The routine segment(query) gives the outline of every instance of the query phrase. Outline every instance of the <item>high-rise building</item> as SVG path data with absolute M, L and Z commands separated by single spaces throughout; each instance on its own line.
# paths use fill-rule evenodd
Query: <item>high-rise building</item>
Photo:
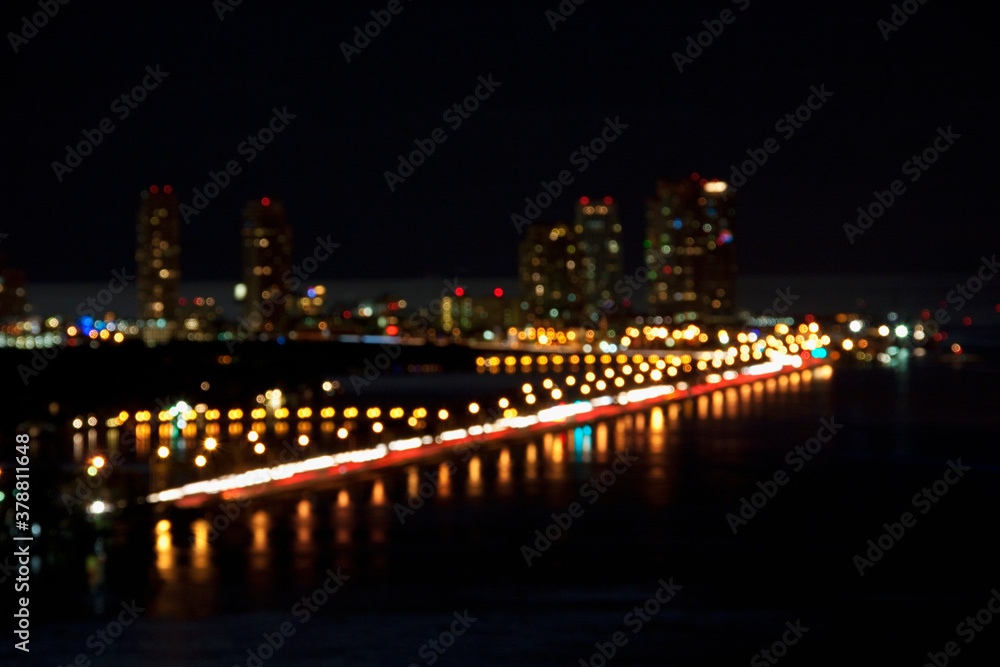
M 612 197 L 607 196 L 600 200 L 581 197 L 575 205 L 575 220 L 573 228 L 576 250 L 573 268 L 579 276 L 579 289 L 584 300 L 583 310 L 584 318 L 595 324 L 603 317 L 618 310 L 617 296 L 613 288 L 623 276 L 623 255 L 621 243 L 622 228 L 618 216 L 617 209 Z
M 675 324 L 687 321 L 722 322 L 733 314 L 737 265 L 734 239 L 735 191 L 724 182 L 704 179 L 693 173 L 690 179 L 677 182 L 658 181 L 656 197 L 647 200 L 648 235 L 644 243 L 646 268 L 649 273 L 648 305 L 651 314 L 670 316 Z
M 618 296 L 613 289 L 623 274 L 621 227 L 613 200 L 610 196 L 599 200 L 582 197 L 576 202 L 574 223 L 535 223 L 528 227 L 519 249 L 521 301 L 520 307 L 526 324 L 536 326 L 579 326 L 596 327 L 619 309 Z
M 525 324 L 532 326 L 559 326 L 581 323 L 584 301 L 577 269 L 578 258 L 573 226 L 565 222 L 549 223 L 536 222 L 526 228 L 525 237 L 519 245 L 519 277 L 521 302 L 520 307 Z
M 137 219 L 136 274 L 140 318 L 146 320 L 157 320 L 156 326 L 144 328 L 144 336 L 149 340 L 166 340 L 172 337 L 177 325 L 175 313 L 177 307 L 180 278 L 180 255 L 178 205 L 177 199 L 170 185 L 158 186 L 154 185 L 140 193 L 141 201 Z
M 292 260 L 292 231 L 286 220 L 285 210 L 281 200 L 264 197 L 258 200 L 250 200 L 243 211 L 243 284 L 245 288 L 244 315 L 247 328 L 256 333 L 276 335 L 286 332 L 289 324 L 289 312 L 294 303 L 294 297 L 286 283 L 291 274 Z

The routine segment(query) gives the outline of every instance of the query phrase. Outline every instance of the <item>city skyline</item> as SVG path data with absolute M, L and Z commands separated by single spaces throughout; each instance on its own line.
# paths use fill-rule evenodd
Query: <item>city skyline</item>
M 680 179 L 692 171 L 733 183 L 741 193 L 741 270 L 751 273 L 912 271 L 923 238 L 957 214 L 939 192 L 983 189 L 995 134 L 974 71 L 964 63 L 985 61 L 984 22 L 926 6 L 893 32 L 878 27 L 892 9 L 862 5 L 825 10 L 821 21 L 805 20 L 806 8 L 783 8 L 739 2 L 731 4 L 735 18 L 717 38 L 706 31 L 718 12 L 637 2 L 615 10 L 591 3 L 556 21 L 540 6 L 511 6 L 491 17 L 489 31 L 530 36 L 527 53 L 487 38 L 469 8 L 429 9 L 409 4 L 358 53 L 344 48 L 377 9 L 364 5 L 289 9 L 240 6 L 218 16 L 211 6 L 164 12 L 152 5 L 112 20 L 80 13 L 77 28 L 61 14 L 11 53 L 11 94 L 27 103 L 7 110 L 9 126 L 19 127 L 7 156 L 17 167 L 3 186 L 12 222 L 2 248 L 37 281 L 95 280 L 130 255 L 131 193 L 155 183 L 172 183 L 186 212 L 182 274 L 200 280 L 222 279 L 240 264 L 239 250 L 223 243 L 247 199 L 281 196 L 304 239 L 334 231 L 348 252 L 327 268 L 330 278 L 413 276 L 441 266 L 440 272 L 513 276 L 517 259 L 488 251 L 522 238 L 512 222 L 554 182 L 560 191 L 541 213 L 548 220 L 571 219 L 575 200 L 589 192 L 606 192 L 619 201 L 626 266 L 641 263 L 643 204 L 651 178 Z M 940 237 L 932 262 L 936 270 L 960 272 L 979 258 L 957 234 Z M 879 211 L 878 194 L 893 204 L 860 237 L 844 230 L 859 219 L 858 209 Z M 975 226 L 989 215 L 985 200 L 967 198 L 958 217 Z M 75 61 L 70 54 L 101 40 L 129 49 L 125 60 L 99 50 Z M 68 171 L 54 170 L 87 135 L 101 140 Z M 272 31 L 272 44 L 255 52 L 237 36 L 256 28 Z M 148 44 L 134 43 L 120 25 L 140 19 L 152 30 Z M 181 25 L 196 49 L 165 48 Z M 986 225 L 976 235 L 986 248 L 1000 244 L 997 230 Z M 56 226 L 66 243 L 46 244 L 44 230 Z M 385 173 L 409 173 L 389 190 Z M 783 38 L 758 50 L 762 32 Z M 584 47 L 595 37 L 606 47 L 598 53 Z M 392 229 L 375 243 L 368 230 Z M 581 97 L 596 81 L 602 94 Z M 646 52 L 646 43 L 662 44 L 656 55 Z M 704 31 L 706 46 L 688 46 Z M 788 52 L 797 59 L 778 71 Z M 897 179 L 905 192 L 892 194 Z

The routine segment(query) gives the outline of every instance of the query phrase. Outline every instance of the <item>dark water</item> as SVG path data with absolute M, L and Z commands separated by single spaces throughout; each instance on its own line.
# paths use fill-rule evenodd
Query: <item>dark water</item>
M 983 608 L 1000 581 L 996 535 L 1000 480 L 998 371 L 991 366 L 926 363 L 900 369 L 828 368 L 714 393 L 582 428 L 484 448 L 469 457 L 457 454 L 304 496 L 251 503 L 217 536 L 209 521 L 225 526 L 214 507 L 198 522 L 175 514 L 141 538 L 130 538 L 109 554 L 104 578 L 89 602 L 105 608 L 99 617 L 74 609 L 34 629 L 31 657 L 41 664 L 69 664 L 80 652 L 97 664 L 160 665 L 495 665 L 604 664 L 595 643 L 615 652 L 608 664 L 661 665 L 773 664 L 755 654 L 785 637 L 796 643 L 773 648 L 784 665 L 923 664 L 950 640 L 961 650 L 953 664 L 990 664 L 1000 645 L 1000 619 L 969 637 L 956 633 L 956 624 Z M 907 511 L 912 524 L 861 577 L 854 559 Z M 110 624 L 133 596 L 144 609 L 113 643 L 87 637 Z M 758 481 L 773 494 L 754 498 L 761 507 L 733 533 L 728 515 L 759 490 Z M 958 459 L 969 469 L 953 482 L 934 485 Z M 279 648 L 264 647 L 260 664 L 247 654 L 264 644 L 266 634 Z M 534 532 L 548 529 L 554 538 L 548 546 Z M 794 449 L 812 444 L 816 454 L 795 454 Z M 535 547 L 529 567 L 521 547 Z M 428 497 L 407 507 L 411 492 Z M 302 596 L 315 596 L 307 616 Z M 787 483 L 768 485 L 781 470 Z M 913 500 L 927 486 L 933 498 Z M 786 622 L 808 630 L 790 634 Z

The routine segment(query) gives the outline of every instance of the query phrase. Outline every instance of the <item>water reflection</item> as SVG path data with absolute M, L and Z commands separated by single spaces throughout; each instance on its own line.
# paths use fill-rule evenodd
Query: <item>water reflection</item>
M 571 423 L 526 439 L 486 444 L 466 461 L 458 456 L 383 470 L 365 479 L 347 480 L 341 487 L 283 499 L 259 499 L 216 540 L 210 523 L 201 517 L 189 523 L 161 519 L 155 526 L 155 567 L 160 579 L 158 612 L 194 615 L 193 604 L 205 607 L 208 614 L 219 604 L 219 551 L 225 543 L 230 558 L 242 559 L 243 567 L 221 574 L 241 580 L 251 600 L 280 594 L 289 583 L 301 589 L 315 585 L 314 577 L 332 564 L 348 569 L 360 568 L 373 576 L 387 576 L 429 544 L 443 539 L 449 546 L 471 534 L 461 527 L 466 520 L 488 535 L 494 528 L 477 524 L 479 508 L 506 510 L 536 503 L 547 511 L 562 509 L 578 497 L 580 483 L 606 472 L 615 462 L 617 453 L 627 450 L 639 459 L 609 493 L 633 494 L 649 506 L 662 507 L 677 501 L 684 488 L 677 482 L 683 455 L 720 460 L 742 455 L 739 419 L 759 415 L 764 409 L 804 401 L 819 380 L 831 377 L 828 367 L 780 378 L 761 380 L 735 387 L 720 387 L 711 392 L 591 423 Z M 421 515 L 400 522 L 395 509 L 402 502 Z M 243 543 L 229 539 L 242 530 L 247 537 Z

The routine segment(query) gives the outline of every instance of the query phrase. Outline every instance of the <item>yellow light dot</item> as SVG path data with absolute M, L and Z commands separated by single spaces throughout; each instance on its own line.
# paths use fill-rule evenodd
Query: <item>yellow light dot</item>
M 248 440 L 251 442 L 256 442 L 259 438 L 259 433 L 256 431 L 250 431 L 247 435 Z
M 158 447 L 157 453 L 160 458 L 167 458 L 170 452 L 168 447 L 164 446 Z
M 307 435 L 303 434 L 298 437 L 298 444 L 301 446 L 305 446 L 309 444 L 309 438 Z
M 473 414 L 475 414 L 479 412 L 480 406 L 476 403 L 474 402 L 469 404 L 469 412 Z
M 499 407 L 502 408 L 507 408 L 509 405 L 509 400 L 505 398 L 501 398 L 498 403 Z
M 372 425 L 372 430 L 376 433 L 381 433 L 383 429 L 383 425 L 379 422 L 374 422 Z
M 348 433 L 347 429 L 342 427 L 342 428 L 338 429 L 337 434 L 338 438 L 342 439 L 346 439 L 348 437 Z
M 447 410 L 443 409 L 442 409 L 438 411 L 438 415 L 439 419 L 444 420 L 448 418 L 449 414 Z
M 205 449 L 209 450 L 213 450 L 217 447 L 218 443 L 216 439 L 212 437 L 210 437 L 205 440 L 204 445 Z
M 100 468 L 104 466 L 105 462 L 104 458 L 100 456 L 96 456 L 92 461 L 92 465 L 96 468 Z
M 535 403 L 536 401 L 536 397 L 532 394 L 528 394 L 526 397 L 526 402 L 530 405 Z
M 263 454 L 265 451 L 265 447 L 263 443 L 258 442 L 255 446 L 254 449 L 255 453 L 259 454 Z
M 198 455 L 195 459 L 195 463 L 197 467 L 202 467 L 206 464 L 207 460 L 205 456 L 203 455 Z

